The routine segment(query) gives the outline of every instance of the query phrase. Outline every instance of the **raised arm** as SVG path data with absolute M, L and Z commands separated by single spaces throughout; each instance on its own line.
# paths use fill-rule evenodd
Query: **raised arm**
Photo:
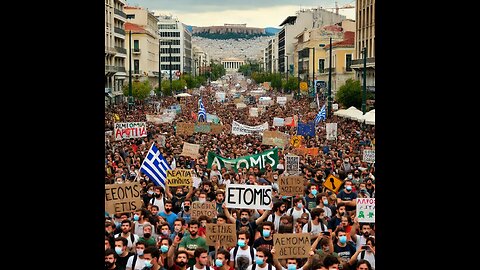
M 191 199 L 192 195 L 193 197 L 194 191 L 195 188 L 193 186 L 191 187 L 190 187 L 189 191 L 186 196 L 185 198 L 187 199 Z
M 178 235 L 176 236 L 175 236 L 174 240 L 167 253 L 167 263 L 169 268 L 173 266 L 174 262 L 174 255 L 175 251 L 180 243 L 181 241 Z
M 306 262 L 303 266 L 303 269 L 309 269 L 310 265 L 311 265 L 313 260 L 313 256 L 315 255 L 315 252 L 312 250 L 309 251 L 309 256 Z
M 167 197 L 167 198 L 171 200 L 173 196 L 170 190 L 170 187 L 167 185 L 166 184 L 165 193 Z
M 255 221 L 257 225 L 261 224 L 268 216 L 271 212 L 271 210 L 270 210 L 273 206 L 272 202 L 270 205 L 270 209 L 267 210 L 263 212 L 263 214 Z
M 236 224 L 236 220 L 230 213 L 227 207 L 226 208 L 226 203 L 224 203 L 223 202 L 222 207 L 224 211 L 224 213 L 228 219 L 229 220 L 234 224 Z
M 273 260 L 274 265 L 276 269 L 277 270 L 282 270 L 282 268 L 283 268 L 278 259 L 274 254 L 275 254 L 275 249 L 276 248 L 272 247 L 271 252 Z
M 359 224 L 358 219 L 356 216 L 354 219 L 354 222 L 351 229 L 349 233 L 352 240 L 352 241 L 356 243 L 357 241 L 357 232 L 356 234 L 358 227 L 359 229 Z

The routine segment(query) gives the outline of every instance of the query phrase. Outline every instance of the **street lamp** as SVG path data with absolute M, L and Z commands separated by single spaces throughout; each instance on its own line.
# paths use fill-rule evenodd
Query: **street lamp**
M 161 72 L 161 40 L 159 37 L 159 69 L 158 74 L 159 78 L 158 85 L 159 93 L 162 93 L 161 88 L 161 83 L 162 79 Z
M 171 49 L 172 44 L 172 40 L 169 40 L 169 74 L 170 72 L 169 76 L 170 86 L 170 91 L 172 94 L 173 95 L 172 77 L 172 47 Z
M 130 29 L 129 34 L 129 93 L 128 108 L 130 111 L 130 103 L 133 95 L 132 86 L 132 48 L 131 44 L 132 38 L 132 32 Z
M 327 101 L 328 99 L 327 106 L 327 115 L 330 117 L 332 109 L 332 104 L 331 89 L 331 85 L 332 67 L 332 37 L 330 37 L 329 57 L 329 71 L 328 84 L 328 88 Z
M 362 114 L 365 114 L 366 112 L 366 71 L 367 53 L 367 47 L 364 47 L 362 51 L 363 57 L 363 82 L 362 101 Z

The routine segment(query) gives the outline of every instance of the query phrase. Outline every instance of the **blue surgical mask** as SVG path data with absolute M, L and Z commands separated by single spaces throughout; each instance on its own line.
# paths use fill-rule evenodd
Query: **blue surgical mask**
M 269 230 L 263 230 L 262 235 L 263 233 L 263 237 L 268 238 L 270 235 L 271 231 Z
M 162 245 L 161 248 L 162 253 L 164 253 L 168 252 L 169 247 L 166 245 Z
M 352 186 L 348 185 L 345 187 L 347 191 L 348 191 L 352 190 Z
M 283 197 L 281 198 L 286 200 L 287 198 L 287 196 L 281 196 Z
M 323 204 L 326 205 L 328 205 L 328 200 L 323 200 Z
M 311 191 L 312 195 L 316 196 L 318 192 L 316 189 L 314 189 Z
M 119 255 L 123 253 L 122 248 L 118 247 L 115 247 L 115 252 Z
M 223 265 L 223 264 L 222 260 L 218 259 L 215 260 L 215 265 L 218 267 L 222 267 Z
M 301 203 L 297 203 L 297 207 L 300 208 L 302 208 L 303 204 Z
M 244 247 L 245 245 L 245 240 L 243 240 L 239 239 L 237 242 L 238 246 L 240 247 Z
M 135 214 L 133 217 L 134 222 L 135 221 L 138 221 L 139 219 L 139 215 Z
M 150 260 L 144 260 L 144 263 L 145 267 L 150 268 L 153 266 L 153 265 Z
M 136 253 L 137 255 L 142 256 L 144 251 L 143 249 L 136 249 Z
M 296 265 L 294 264 L 288 264 L 288 268 L 286 269 L 291 270 L 296 270 Z
M 348 179 L 352 179 L 354 177 L 352 175 L 348 175 Z
M 262 258 L 256 257 L 255 259 L 255 263 L 258 265 L 260 265 L 264 263 L 264 259 Z
M 340 243 L 345 244 L 347 241 L 347 237 L 345 236 L 340 236 L 339 239 Z

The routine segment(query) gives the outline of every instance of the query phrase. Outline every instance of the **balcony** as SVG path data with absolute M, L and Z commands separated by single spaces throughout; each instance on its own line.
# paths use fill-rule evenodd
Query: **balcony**
M 115 48 L 111 47 L 105 46 L 105 54 L 115 55 L 116 53 L 116 52 Z
M 350 68 L 343 67 L 343 73 L 349 73 L 354 71 L 353 68 L 349 67 Z
M 118 70 L 116 66 L 106 65 L 105 66 L 105 75 L 110 75 L 110 76 L 116 73 Z
M 126 72 L 126 71 L 125 67 L 121 66 L 120 66 L 115 67 L 117 68 L 117 72 Z
M 362 59 L 358 59 L 352 60 L 352 66 L 355 65 L 363 65 L 363 60 L 364 62 L 363 57 Z M 371 64 L 373 63 L 374 65 L 375 61 L 375 58 L 374 57 L 372 58 L 367 58 L 367 67 L 369 63 Z
M 118 9 L 114 9 L 114 14 L 119 15 L 121 17 L 126 19 L 126 14 L 122 11 Z
M 114 32 L 118 34 L 126 36 L 125 35 L 125 30 L 121 28 L 117 27 L 115 27 L 114 30 Z
M 140 48 L 133 48 L 133 54 L 141 54 L 141 52 Z
M 116 52 L 124 54 L 128 53 L 127 52 L 127 50 L 126 49 L 121 47 L 115 46 L 115 48 Z

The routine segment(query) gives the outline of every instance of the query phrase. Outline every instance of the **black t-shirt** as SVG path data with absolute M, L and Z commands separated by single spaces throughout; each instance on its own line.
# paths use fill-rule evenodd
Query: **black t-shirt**
M 131 256 L 135 254 L 132 252 L 130 252 L 126 255 L 128 256 L 122 257 L 118 256 L 116 262 L 117 269 L 118 267 L 122 267 L 122 269 L 125 269 L 129 258 Z
M 258 226 L 255 221 L 250 222 L 246 225 L 241 224 L 241 223 L 237 218 L 236 223 L 237 232 L 243 227 L 248 228 L 250 235 L 249 243 L 248 244 L 249 246 L 253 246 L 255 234 L 255 230 L 256 230 Z
M 186 195 L 181 196 L 173 195 L 171 200 L 172 200 L 173 207 L 172 208 L 172 213 L 173 211 L 176 215 L 177 214 L 181 211 L 182 211 L 181 205 L 184 201 L 186 197 Z
M 349 261 L 351 257 L 355 254 L 356 250 L 355 246 L 352 244 L 347 242 L 346 246 L 345 247 L 341 247 L 336 244 L 334 246 L 334 252 L 336 252 L 340 258 L 342 258 L 348 261 Z
M 254 241 L 253 247 L 256 249 L 258 249 L 258 247 L 263 246 L 270 250 L 273 248 L 273 238 L 270 240 L 265 240 L 262 236 Z

